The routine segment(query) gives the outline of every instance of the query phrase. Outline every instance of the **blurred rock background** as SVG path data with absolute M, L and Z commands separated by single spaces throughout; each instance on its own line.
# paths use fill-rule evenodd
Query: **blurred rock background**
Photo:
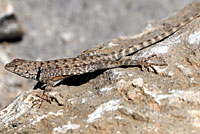
M 22 89 L 32 89 L 36 82 L 19 77 L 6 71 L 3 67 L 5 64 L 15 58 L 23 58 L 31 60 L 45 60 L 68 57 L 72 57 L 77 55 L 84 50 L 104 42 L 120 36 L 130 36 L 140 32 L 144 27 L 147 21 L 157 20 L 158 19 L 163 18 L 182 8 L 194 0 L 144 0 L 140 1 L 136 0 L 58 0 L 29 0 L 23 1 L 11 0 L 8 7 L 0 9 L 0 19 L 2 18 L 2 14 L 9 13 L 17 16 L 16 25 L 21 26 L 24 33 L 22 39 L 17 41 L 9 41 L 9 42 L 2 40 L 0 46 L 0 108 L 2 108 L 8 104 L 14 98 L 21 93 Z M 6 0 L 0 0 L 0 6 L 4 7 L 9 4 L 5 4 Z M 1 29 L 5 28 L 3 24 L 0 28 Z M 8 10 L 13 8 L 15 10 Z M 17 25 L 17 19 L 19 23 Z

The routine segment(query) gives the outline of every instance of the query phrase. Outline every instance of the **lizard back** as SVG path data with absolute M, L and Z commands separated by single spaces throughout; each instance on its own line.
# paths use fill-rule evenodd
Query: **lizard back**
M 96 55 L 92 55 L 92 52 L 87 55 L 79 56 L 75 58 L 60 59 L 56 60 L 44 61 L 31 61 L 20 59 L 16 59 L 5 65 L 5 69 L 18 75 L 23 77 L 32 79 L 37 80 L 41 82 L 46 83 L 52 79 L 56 79 L 54 80 L 60 79 L 74 75 L 77 75 L 90 72 L 93 72 L 100 69 L 107 69 L 120 66 L 117 63 L 118 60 L 123 57 L 134 53 L 142 49 L 150 46 L 168 37 L 196 18 L 200 16 L 200 13 L 197 13 L 197 14 L 184 20 L 184 21 L 180 23 L 166 32 L 140 43 L 131 45 L 126 49 L 120 49 L 119 51 L 106 54 Z
M 118 51 L 114 51 L 108 54 L 101 54 L 102 57 L 112 60 L 118 60 L 123 57 L 129 55 L 130 55 L 142 49 L 146 48 L 155 44 L 167 38 L 176 32 L 187 24 L 189 23 L 196 18 L 200 17 L 200 13 L 196 13 L 196 14 L 190 17 L 188 17 L 183 21 L 175 26 L 169 29 L 169 30 L 158 35 L 145 41 L 141 42 L 137 44 L 133 44 L 129 46 L 129 47 L 125 49 L 123 48 Z M 96 52 L 87 52 L 87 49 L 83 55 L 80 55 L 80 57 L 83 56 L 93 56 L 97 55 Z

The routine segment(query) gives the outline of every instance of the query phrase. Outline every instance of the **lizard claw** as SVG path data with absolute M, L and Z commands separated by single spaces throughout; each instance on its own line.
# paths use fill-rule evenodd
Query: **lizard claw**
M 45 92 L 40 96 L 41 95 L 36 95 L 39 99 L 34 100 L 32 103 L 33 103 L 32 107 L 34 107 L 34 106 L 39 104 L 39 109 L 41 107 L 44 101 L 45 101 L 51 104 L 51 100 L 52 102 L 51 97 L 48 93 L 45 93 Z
M 145 68 L 147 68 L 148 71 L 150 71 L 150 68 L 154 70 L 153 71 L 157 73 L 156 69 L 152 66 L 166 66 L 169 64 L 163 63 L 148 63 L 148 60 L 151 60 L 149 59 L 157 55 L 154 54 L 152 55 L 151 55 L 148 57 L 139 61 L 141 63 L 139 63 L 141 67 L 142 72 L 144 69 Z
M 36 95 L 39 99 L 33 101 L 32 103 L 33 103 L 32 107 L 34 107 L 34 106 L 39 104 L 39 109 L 41 107 L 44 101 L 45 101 L 51 104 L 54 99 L 56 103 L 60 106 L 65 106 L 59 102 L 56 97 L 52 96 L 51 96 L 47 93 L 44 92 L 40 97 L 40 95 Z

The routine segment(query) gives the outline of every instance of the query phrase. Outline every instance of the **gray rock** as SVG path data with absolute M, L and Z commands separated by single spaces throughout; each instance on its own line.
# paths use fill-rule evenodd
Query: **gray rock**
M 187 5 L 192 0 L 186 0 L 182 1 L 178 0 L 164 0 L 160 1 L 156 0 L 144 0 L 140 1 L 136 0 L 122 0 L 124 1 L 116 0 L 105 1 L 99 0 L 98 1 L 90 0 L 79 1 L 67 0 L 52 1 L 46 0 L 10 0 L 15 10 L 16 15 L 18 19 L 23 24 L 23 28 L 25 32 L 25 35 L 22 41 L 7 43 L 9 45 L 0 45 L 0 87 L 2 94 L 0 94 L 0 109 L 5 106 L 18 95 L 23 91 L 34 86 L 34 81 L 30 81 L 7 72 L 3 67 L 7 63 L 16 58 L 22 58 L 32 60 L 46 60 L 71 57 L 77 56 L 79 54 L 84 50 L 95 46 L 101 42 L 105 42 L 117 37 L 122 36 L 133 35 L 140 32 L 144 27 L 147 21 L 162 18 Z M 6 44 L 4 41 L 3 44 Z
M 170 37 L 156 44 L 137 53 L 129 58 L 141 58 L 154 54 L 158 55 L 149 61 L 155 63 L 166 62 L 168 66 L 154 66 L 154 70 L 145 70 L 141 71 L 139 68 L 135 67 L 110 69 L 99 74 L 87 74 L 78 76 L 72 79 L 80 82 L 82 78 L 88 78 L 94 75 L 98 75 L 87 82 L 79 83 L 81 85 L 64 85 L 68 83 L 63 81 L 61 85 L 57 86 L 51 94 L 57 97 L 58 101 L 62 102 L 65 106 L 58 106 L 56 102 L 50 104 L 45 101 L 40 109 L 36 106 L 32 107 L 33 100 L 38 99 L 35 94 L 41 94 L 42 90 L 29 90 L 23 92 L 5 108 L 0 113 L 0 133 L 55 133 L 72 133 L 77 134 L 81 133 L 86 134 L 111 134 L 115 133 L 130 134 L 152 133 L 156 134 L 165 133 L 170 134 L 175 133 L 179 134 L 188 133 L 198 134 L 200 132 L 199 123 L 199 111 L 200 107 L 199 103 L 200 87 L 199 66 L 200 54 L 199 56 L 200 38 L 199 40 L 200 32 L 199 26 L 200 24 L 200 19 L 197 18 Z M 200 1 L 197 0 L 182 10 L 171 16 L 156 23 L 156 25 L 152 24 L 148 29 L 139 35 L 133 37 L 119 38 L 112 41 L 103 45 L 104 50 L 98 50 L 99 47 L 92 49 L 101 53 L 101 51 L 109 52 L 110 47 L 106 46 L 106 44 L 115 43 L 119 43 L 119 47 L 123 42 L 135 43 L 140 39 L 145 39 L 150 37 L 165 29 L 167 24 L 167 26 L 173 26 L 184 20 L 183 16 L 190 16 L 195 13 L 200 11 L 199 7 Z M 117 47 L 116 45 L 111 45 L 111 47 Z
M 0 0 L 0 39 L 1 41 L 5 40 L 18 39 L 22 38 L 23 32 L 22 28 L 17 19 L 14 12 L 14 9 L 11 3 L 7 0 Z

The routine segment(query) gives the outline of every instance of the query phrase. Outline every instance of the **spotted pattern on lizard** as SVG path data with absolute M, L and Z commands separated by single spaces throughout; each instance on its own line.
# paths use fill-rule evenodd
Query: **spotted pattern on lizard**
M 168 37 L 173 34 L 187 24 L 196 18 L 200 16 L 200 13 L 197 14 L 184 20 L 176 26 L 161 34 L 145 41 L 137 44 L 132 44 L 126 49 L 122 49 L 116 52 L 114 52 L 106 54 L 97 55 L 93 55 L 93 53 L 89 53 L 85 55 L 72 58 L 54 60 L 46 61 L 32 61 L 21 59 L 15 59 L 9 63 L 5 65 L 5 69 L 18 75 L 27 78 L 36 80 L 42 83 L 48 84 L 47 85 L 43 94 L 45 94 L 45 92 L 50 92 L 53 86 L 53 83 L 58 80 L 62 79 L 75 75 L 79 75 L 84 73 L 93 72 L 97 70 L 114 68 L 117 67 L 125 65 L 135 65 L 140 63 L 135 60 L 122 61 L 118 62 L 119 59 L 123 57 L 129 55 L 149 46 L 153 45 L 158 42 Z
M 120 59 L 121 57 L 129 55 L 138 51 L 145 48 L 155 44 L 167 38 L 176 32 L 184 26 L 189 23 L 196 18 L 200 17 L 200 13 L 197 13 L 192 16 L 190 17 L 182 17 L 185 18 L 182 22 L 179 23 L 175 26 L 160 34 L 152 38 L 146 40 L 142 42 L 137 43 L 139 44 L 134 44 L 128 45 L 130 46 L 126 49 L 123 48 L 116 52 L 112 52 L 108 54 L 101 54 L 104 55 L 106 57 L 110 57 L 110 59 L 115 60 Z M 91 51 L 87 50 L 85 50 L 80 56 L 84 55 L 87 56 L 91 56 L 96 55 L 96 52 Z

